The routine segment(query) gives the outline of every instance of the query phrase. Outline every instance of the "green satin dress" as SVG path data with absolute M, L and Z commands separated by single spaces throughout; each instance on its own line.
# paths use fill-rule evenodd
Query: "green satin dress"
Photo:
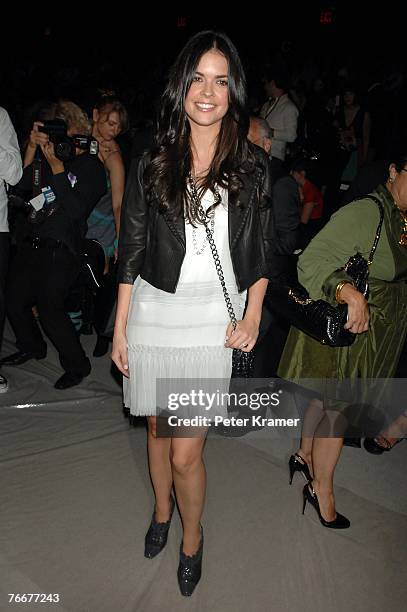
M 375 255 L 369 271 L 369 303 L 370 317 L 369 332 L 358 335 L 350 347 L 333 348 L 321 344 L 292 326 L 290 331 L 279 366 L 278 376 L 300 383 L 301 379 L 389 378 L 394 375 L 406 336 L 407 320 L 407 248 L 401 246 L 399 242 L 404 223 L 391 195 L 385 186 L 380 186 L 372 193 L 382 202 L 384 209 L 384 219 L 381 235 Z M 367 259 L 373 243 L 379 221 L 379 209 L 374 201 L 367 197 L 346 205 L 333 215 L 330 221 L 312 241 L 299 259 L 298 268 L 299 280 L 308 290 L 312 299 L 322 298 L 335 305 L 335 291 L 338 283 L 348 278 L 345 272 L 338 271 L 357 250 Z

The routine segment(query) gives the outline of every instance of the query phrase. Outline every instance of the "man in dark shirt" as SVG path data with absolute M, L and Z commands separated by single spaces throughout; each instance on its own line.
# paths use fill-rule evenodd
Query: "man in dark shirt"
M 293 253 L 298 247 L 300 220 L 300 199 L 298 185 L 292 176 L 273 172 L 272 212 L 274 247 L 270 266 L 271 282 L 284 278 L 296 277 L 296 257 Z M 274 313 L 266 292 L 259 338 L 256 347 L 256 356 L 254 370 L 254 378 L 275 376 L 288 331 L 289 326 Z M 251 142 L 261 147 L 268 153 L 270 149 L 271 139 L 268 123 L 263 119 L 258 117 L 251 117 L 248 138 Z
M 11 266 L 10 281 L 7 292 L 7 314 L 16 336 L 16 344 L 18 351 L 2 360 L 3 365 L 19 365 L 33 358 L 40 359 L 46 356 L 47 347 L 32 312 L 32 305 L 37 306 L 42 328 L 58 350 L 61 364 L 66 373 L 54 384 L 57 389 L 64 389 L 80 383 L 82 379 L 90 373 L 91 368 L 72 323 L 65 309 L 65 301 L 81 270 L 81 244 L 85 234 L 87 217 L 106 189 L 106 177 L 103 164 L 96 155 L 77 149 L 75 158 L 64 163 L 55 154 L 54 146 L 49 140 L 48 135 L 39 131 L 40 123 L 35 123 L 30 138 L 30 147 L 42 152 L 41 161 L 31 163 L 25 167 L 19 187 L 21 192 L 33 192 L 33 174 L 41 167 L 38 187 L 39 195 L 31 199 L 32 204 L 23 233 L 23 238 Z M 72 136 L 78 133 L 76 126 L 68 124 L 68 135 Z

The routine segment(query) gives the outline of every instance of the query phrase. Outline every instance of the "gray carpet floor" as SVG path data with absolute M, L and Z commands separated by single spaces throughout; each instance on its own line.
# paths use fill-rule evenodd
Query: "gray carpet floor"
M 209 437 L 204 451 L 209 483 L 203 521 L 205 541 L 202 579 L 191 599 L 180 596 L 176 576 L 181 530 L 179 515 L 175 513 L 166 549 L 154 560 L 143 559 L 143 542 L 154 502 L 147 469 L 145 428 L 142 419 L 139 427 L 130 427 L 122 412 L 120 387 L 111 375 L 110 358 L 93 359 L 93 372 L 80 386 L 61 392 L 51 386 L 62 373 L 52 346 L 46 360 L 29 362 L 17 368 L 3 368 L 11 389 L 0 396 L 1 476 L 0 535 L 0 610 L 63 610 L 67 612 L 160 612 L 189 610 L 203 612 L 348 612 L 400 611 L 407 608 L 407 480 L 405 476 L 407 443 L 398 444 L 391 452 L 377 458 L 359 449 L 345 448 L 337 470 L 336 493 L 338 510 L 351 519 L 351 529 L 340 532 L 322 528 L 311 506 L 302 517 L 302 479 L 297 473 L 292 488 L 288 484 L 287 460 L 299 441 L 280 434 L 269 439 L 254 432 L 242 438 Z M 60 603 L 8 603 L 9 593 L 60 593 Z M 3 354 L 13 350 L 10 331 L 6 330 Z M 82 337 L 89 354 L 96 338 Z

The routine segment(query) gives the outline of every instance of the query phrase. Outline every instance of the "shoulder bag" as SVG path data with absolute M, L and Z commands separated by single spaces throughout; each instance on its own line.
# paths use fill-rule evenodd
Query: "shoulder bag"
M 339 304 L 334 306 L 322 299 L 316 300 L 310 299 L 308 292 L 302 285 L 298 284 L 294 286 L 277 282 L 271 282 L 267 292 L 270 300 L 270 308 L 286 319 L 294 326 L 323 344 L 333 347 L 351 346 L 357 336 L 343 327 L 347 321 L 347 304 Z M 369 267 L 372 262 L 380 236 L 384 217 L 384 211 L 383 206 L 379 199 L 371 195 L 367 196 L 376 202 L 380 212 L 380 219 L 368 261 L 358 252 L 351 256 L 341 270 L 345 271 L 352 280 L 354 286 L 367 300 L 369 291 L 368 281 Z

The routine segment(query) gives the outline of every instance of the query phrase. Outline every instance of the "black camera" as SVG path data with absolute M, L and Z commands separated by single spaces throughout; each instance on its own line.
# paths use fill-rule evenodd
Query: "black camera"
M 68 136 L 67 131 L 67 125 L 64 120 L 60 119 L 42 121 L 44 125 L 38 127 L 39 131 L 48 134 L 50 142 L 54 143 L 55 156 L 64 163 L 75 158 L 77 148 L 88 152 L 94 155 L 98 155 L 98 141 L 90 136 L 84 135 L 80 135 Z

